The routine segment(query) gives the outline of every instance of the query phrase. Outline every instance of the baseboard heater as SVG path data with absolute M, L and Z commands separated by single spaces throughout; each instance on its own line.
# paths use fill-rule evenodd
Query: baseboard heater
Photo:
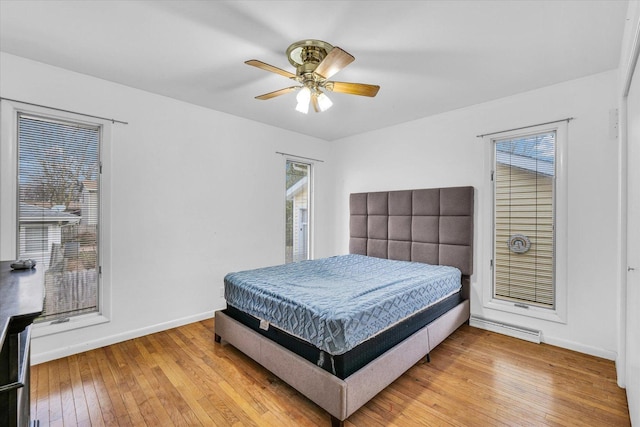
M 514 337 L 539 344 L 541 343 L 541 332 L 536 330 L 529 329 L 517 326 L 484 319 L 479 317 L 471 316 L 469 325 L 491 331 Z

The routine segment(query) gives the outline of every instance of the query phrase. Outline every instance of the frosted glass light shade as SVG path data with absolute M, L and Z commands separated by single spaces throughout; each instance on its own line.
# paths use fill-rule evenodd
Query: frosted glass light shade
M 329 97 L 327 96 L 323 93 L 321 93 L 317 98 L 319 107 L 322 112 L 323 112 L 330 108 L 333 104 Z
M 298 103 L 296 107 L 296 110 L 302 113 L 307 114 L 309 109 L 309 105 L 311 94 L 310 90 L 306 87 L 303 87 L 299 92 L 296 98 Z

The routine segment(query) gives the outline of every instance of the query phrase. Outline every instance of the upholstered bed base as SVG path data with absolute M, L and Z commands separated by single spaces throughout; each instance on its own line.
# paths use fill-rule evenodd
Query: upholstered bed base
M 462 302 L 346 378 L 341 379 L 263 336 L 220 311 L 215 314 L 215 338 L 218 343 L 224 339 L 276 375 L 331 414 L 333 425 L 342 425 L 343 421 L 425 356 L 470 317 L 469 298 L 470 277 L 473 273 L 474 187 L 443 188 L 350 194 L 350 253 L 390 259 L 454 266 L 460 269 L 462 276 Z
M 429 324 L 398 345 L 377 358 L 355 373 L 343 380 L 273 342 L 219 311 L 215 315 L 215 327 L 216 341 L 223 339 L 263 366 L 328 412 L 332 417 L 333 424 L 338 425 L 420 360 L 460 326 L 469 319 L 469 301 L 465 300 L 454 308 Z

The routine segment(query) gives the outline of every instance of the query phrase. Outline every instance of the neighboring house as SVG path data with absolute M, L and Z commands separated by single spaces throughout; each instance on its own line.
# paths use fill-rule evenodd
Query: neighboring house
M 83 222 L 84 217 L 64 212 L 65 206 L 55 206 L 51 208 L 44 208 L 20 202 L 20 215 L 19 219 L 20 241 L 19 255 L 21 259 L 36 259 L 38 267 L 45 269 L 45 296 L 43 316 L 74 312 L 80 313 L 93 311 L 97 306 L 97 272 L 95 268 L 85 268 L 78 260 L 78 249 L 71 251 L 75 260 L 62 259 L 69 256 L 69 245 L 79 248 L 79 242 L 65 242 L 66 248 L 62 246 L 63 236 L 63 228 L 68 227 L 76 227 Z
M 293 202 L 292 212 L 293 228 L 292 262 L 308 259 L 308 177 L 305 176 L 290 187 L 286 193 L 286 200 Z
M 85 180 L 82 184 L 82 191 L 79 199 L 82 218 L 81 224 L 86 225 L 97 225 L 98 221 L 98 208 L 97 210 L 98 202 L 98 182 L 94 180 Z
M 496 251 L 495 256 L 495 294 L 500 297 L 511 298 L 546 307 L 554 307 L 554 231 L 553 227 L 554 171 L 553 143 L 546 138 L 537 142 L 533 139 L 524 138 L 508 143 L 498 143 L 496 147 L 496 162 L 495 181 L 496 185 L 495 226 Z
M 43 265 L 48 268 L 50 261 L 50 256 L 53 244 L 61 244 L 62 238 L 62 229 L 65 227 L 80 224 L 82 217 L 64 212 L 59 209 L 53 209 L 45 208 L 23 203 L 20 203 L 19 218 L 19 231 L 20 235 L 18 241 L 20 242 L 19 255 L 20 259 L 35 259 L 39 265 Z

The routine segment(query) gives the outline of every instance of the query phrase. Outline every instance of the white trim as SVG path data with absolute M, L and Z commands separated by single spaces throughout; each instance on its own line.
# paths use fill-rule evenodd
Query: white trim
M 17 258 L 17 197 L 16 193 L 17 185 L 17 121 L 18 106 L 14 103 L 2 100 L 0 104 L 0 194 L 5 196 L 0 197 L 0 260 L 13 260 Z
M 568 163 L 567 155 L 568 149 L 568 122 L 558 122 L 551 124 L 536 126 L 511 132 L 503 133 L 498 137 L 485 137 L 485 187 L 491 191 L 485 191 L 485 220 L 482 226 L 489 249 L 485 253 L 485 259 L 480 261 L 488 268 L 483 268 L 483 306 L 487 308 L 559 323 L 567 323 L 568 263 Z M 552 131 L 556 131 L 556 173 L 555 196 L 556 223 L 555 250 L 555 309 L 547 309 L 531 305 L 525 308 L 514 305 L 515 303 L 493 297 L 493 270 L 490 266 L 494 257 L 493 211 L 494 204 L 493 185 L 491 178 L 491 173 L 494 167 L 494 144 L 497 139 L 511 138 Z
M 628 235 L 627 222 L 628 190 L 627 179 L 628 171 L 627 158 L 628 144 L 627 125 L 629 118 L 627 108 L 629 94 L 633 77 L 640 55 L 640 2 L 631 1 L 627 10 L 627 22 L 623 39 L 620 64 L 621 90 L 619 101 L 619 143 L 618 164 L 619 168 L 618 183 L 618 197 L 620 209 L 618 219 L 618 237 L 619 241 L 618 256 L 619 267 L 617 272 L 618 294 L 618 357 L 616 361 L 617 383 L 621 388 L 626 388 L 628 378 L 627 361 L 627 288 L 628 284 L 627 275 L 627 255 Z M 633 406 L 629 412 L 633 411 Z
M 31 332 L 32 339 L 64 332 L 85 327 L 106 323 L 110 322 L 110 319 L 97 313 L 89 313 L 87 314 L 74 316 L 70 317 L 68 321 L 61 323 L 49 322 L 35 323 L 32 328 L 32 334 Z
M 307 205 L 308 203 L 307 214 L 307 220 L 308 224 L 307 231 L 307 253 L 308 259 L 314 259 L 314 232 L 315 228 L 314 223 L 314 204 L 315 193 L 314 184 L 314 176 L 315 164 L 311 159 L 304 157 L 300 157 L 293 155 L 282 153 L 284 158 L 285 182 L 286 184 L 286 166 L 288 162 L 303 164 L 308 166 L 308 172 L 306 178 L 306 184 L 308 188 Z M 284 232 L 282 241 L 283 251 L 283 262 L 286 262 L 286 206 L 283 210 L 283 216 Z M 295 183 L 288 191 L 285 184 L 285 196 L 284 198 L 285 204 L 288 199 L 289 192 L 295 188 L 299 183 Z
M 111 121 L 95 119 L 89 120 L 83 116 L 10 100 L 2 99 L 0 103 L 0 122 L 2 126 L 0 137 L 0 217 L 0 259 L 16 259 L 18 224 L 17 211 L 17 171 L 18 165 L 17 118 L 19 113 L 28 114 L 40 117 L 100 127 L 99 157 L 102 165 L 102 172 L 100 177 L 99 248 L 98 254 L 101 273 L 99 277 L 98 296 L 99 312 L 90 314 L 74 316 L 68 322 L 60 324 L 42 323 L 33 328 L 32 338 L 64 332 L 70 330 L 105 323 L 111 318 L 111 231 L 110 225 L 111 215 L 111 176 L 110 172 L 111 158 Z
M 627 107 L 627 94 L 620 99 L 620 124 L 618 162 L 619 173 L 618 178 L 618 200 L 619 204 L 618 225 L 618 246 L 617 250 L 618 262 L 618 268 L 616 279 L 618 284 L 617 295 L 617 307 L 618 311 L 617 328 L 618 356 L 615 362 L 618 386 L 626 389 L 626 381 L 627 325 L 627 246 L 628 242 L 627 231 L 627 207 L 628 203 L 627 166 L 627 124 L 628 120 Z
M 586 345 L 573 341 L 547 336 L 540 330 L 540 343 L 551 345 L 573 351 L 613 361 L 617 360 L 618 354 L 614 351 Z M 530 341 L 535 342 L 517 333 L 518 332 L 524 332 L 526 336 L 539 331 L 537 331 L 495 321 L 473 317 L 470 317 L 470 326 L 489 331 Z M 496 325 L 502 325 L 505 327 L 499 327 Z
M 541 343 L 541 331 L 525 328 L 515 325 L 507 324 L 502 322 L 498 322 L 474 316 L 471 316 L 469 325 L 475 327 L 506 335 L 539 344 Z
M 625 69 L 622 70 L 624 74 L 623 93 L 623 97 L 627 97 L 629 93 L 631 87 L 631 83 L 640 55 L 640 21 L 638 21 L 634 30 L 634 34 L 632 37 L 632 45 L 630 51 L 630 55 Z M 631 9 L 631 5 L 629 9 Z
M 128 340 L 155 333 L 196 322 L 213 318 L 214 316 L 214 310 L 198 314 L 177 319 L 114 335 L 102 337 L 92 341 L 89 341 L 41 353 L 33 352 L 33 344 L 32 347 L 31 364 L 35 365 L 57 359 L 107 346 Z
M 589 355 L 613 361 L 615 361 L 617 357 L 617 353 L 611 350 L 607 350 L 602 348 L 585 345 L 577 342 L 553 337 L 546 337 L 543 333 L 542 340 L 543 343 Z
M 308 257 L 310 260 L 315 258 L 314 244 L 315 240 L 315 174 L 316 164 L 311 162 L 308 177 L 309 181 L 308 210 L 308 215 L 307 219 L 308 223 L 308 239 L 307 243 Z

